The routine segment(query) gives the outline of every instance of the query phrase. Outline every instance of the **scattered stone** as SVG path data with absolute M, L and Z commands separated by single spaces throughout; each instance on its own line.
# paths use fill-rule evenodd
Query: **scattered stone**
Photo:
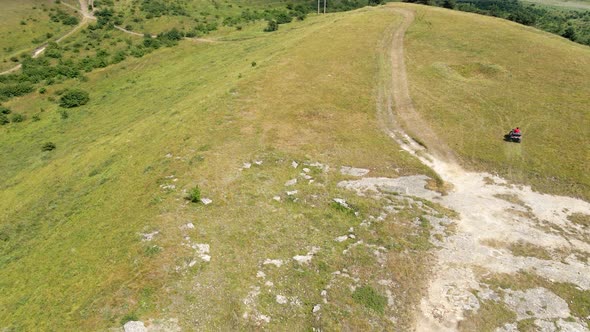
M 159 231 L 155 231 L 151 233 L 147 233 L 141 234 L 143 238 L 142 241 L 152 241 L 155 235 L 159 234 Z
M 340 236 L 335 239 L 335 241 L 340 242 L 342 242 L 348 239 L 348 235 L 342 235 L 344 236 Z
M 358 177 L 366 175 L 370 171 L 367 169 L 350 167 L 348 166 L 342 166 L 340 170 L 341 174 L 346 175 L 354 176 Z
M 276 295 L 276 302 L 279 304 L 285 304 L 289 301 L 288 300 L 285 296 L 281 295 Z
M 279 259 L 275 259 L 271 260 L 272 259 L 266 259 L 263 263 L 263 265 L 275 265 L 276 267 L 280 267 L 284 264 L 282 260 Z
M 515 323 L 507 323 L 504 325 L 496 329 L 495 332 L 518 332 L 517 324 Z
M 207 198 L 201 198 L 201 200 L 200 200 L 204 205 L 208 205 L 212 203 L 213 201 L 211 199 Z
M 296 184 L 297 183 L 297 179 L 296 178 L 294 179 L 288 180 L 285 184 L 285 186 L 292 186 Z
M 247 169 L 251 168 L 252 165 L 250 164 L 252 163 L 246 162 L 244 163 L 243 164 L 242 169 Z
M 298 192 L 298 190 L 294 190 L 292 191 L 288 191 L 285 193 L 289 196 L 293 196 L 297 194 Z
M 581 331 L 585 332 L 589 330 L 588 329 L 578 322 L 572 321 L 566 321 L 562 319 L 559 319 L 556 323 L 556 324 L 559 329 L 559 331 L 566 332 L 577 332 Z
M 536 319 L 534 322 L 535 326 L 537 327 L 536 331 L 541 332 L 555 332 L 558 330 L 553 322 L 544 320 Z M 514 330 L 517 331 L 519 330 Z
M 308 168 L 303 168 L 303 172 L 305 173 L 309 173 L 311 170 Z
M 281 200 L 281 197 L 279 196 L 274 196 L 273 199 L 274 200 L 278 202 L 282 201 Z
M 515 311 L 519 320 L 530 318 L 548 319 L 557 318 L 566 318 L 570 316 L 569 308 L 567 304 L 563 299 L 546 289 L 541 287 L 521 291 L 517 291 L 507 290 L 504 300 L 508 307 Z
M 255 163 L 255 164 L 259 166 L 263 164 L 263 161 L 261 160 L 257 160 L 253 162 Z
M 262 314 L 261 313 L 258 317 L 258 320 L 261 322 L 269 323 L 271 319 L 270 317 Z
M 164 189 L 165 190 L 172 190 L 176 189 L 176 186 L 173 184 L 163 184 L 159 186 L 161 187 L 160 188 Z
M 316 253 L 320 250 L 316 247 L 312 247 L 311 251 L 306 254 L 308 255 L 298 255 L 293 257 L 294 260 L 301 264 L 308 264 Z
M 313 177 L 305 173 L 300 173 L 300 176 L 307 180 L 311 180 L 312 178 Z
M 292 161 L 291 165 L 293 168 L 297 168 L 299 165 L 296 161 Z
M 321 309 L 321 305 L 320 304 L 316 304 L 316 306 L 315 304 L 312 310 L 312 313 L 316 313 L 317 312 Z
M 147 328 L 145 326 L 143 322 L 139 321 L 127 321 L 129 322 L 125 323 L 123 327 L 125 332 L 147 332 Z
M 269 287 L 273 287 L 274 285 L 275 284 L 271 281 L 266 281 L 265 284 L 265 286 Z
M 209 244 L 193 244 L 191 247 L 196 250 L 198 256 L 204 261 L 208 262 L 212 259 L 210 255 L 209 256 L 210 248 Z
M 194 267 L 192 266 L 196 265 L 197 261 L 195 260 L 191 260 L 193 261 L 189 262 L 188 266 L 190 267 Z
M 171 158 L 174 156 L 170 153 L 168 153 L 164 156 L 167 158 Z
M 500 298 L 497 294 L 497 293 L 490 289 L 485 289 L 478 291 L 478 297 L 482 300 L 489 300 L 496 301 L 496 302 L 500 300 Z
M 257 271 L 257 278 L 263 278 L 263 280 L 266 276 L 266 274 L 262 271 Z
M 333 201 L 346 208 L 350 208 L 348 204 L 344 199 L 338 198 L 334 198 Z
M 189 222 L 190 223 L 188 223 L 184 226 L 188 229 L 193 229 L 195 228 L 194 224 Z
M 313 167 L 320 169 L 325 173 L 327 173 L 329 170 L 329 166 L 323 164 L 318 162 L 313 162 L 315 163 L 311 163 L 307 165 Z

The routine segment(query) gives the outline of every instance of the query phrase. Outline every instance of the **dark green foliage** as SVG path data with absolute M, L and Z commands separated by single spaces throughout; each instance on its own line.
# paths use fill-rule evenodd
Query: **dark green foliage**
M 34 89 L 32 85 L 28 83 L 0 84 L 0 100 L 24 95 L 33 91 Z
M 46 89 L 45 87 L 41 87 L 39 90 L 40 95 L 41 94 L 45 94 L 47 90 Z
M 200 202 L 201 198 L 201 192 L 199 187 L 197 186 L 196 186 L 190 190 L 188 194 L 187 199 L 191 202 L 196 203 Z
M 50 42 L 46 48 L 45 51 L 44 55 L 48 57 L 55 58 L 57 59 L 62 57 L 61 49 L 60 48 L 57 43 L 53 42 Z
M 24 121 L 25 120 L 25 116 L 21 114 L 17 113 L 16 113 L 12 115 L 11 121 L 14 123 L 19 123 Z
M 12 111 L 8 108 L 3 106 L 0 106 L 0 114 L 10 114 L 11 112 Z
M 269 20 L 267 26 L 264 30 L 265 32 L 269 32 L 276 31 L 278 30 L 279 26 L 277 22 L 278 21 L 273 20 Z
M 286 12 L 280 12 L 275 15 L 275 19 L 278 24 L 284 24 L 289 23 L 291 22 L 293 18 Z
M 77 106 L 85 105 L 89 100 L 89 94 L 85 91 L 78 89 L 72 89 L 68 90 L 61 96 L 59 104 L 61 107 L 68 108 L 79 107 Z
M 383 0 L 368 0 L 368 5 L 373 6 L 384 4 L 385 1 Z
M 353 292 L 352 296 L 354 300 L 358 303 L 363 305 L 368 308 L 380 314 L 383 314 L 387 303 L 387 301 L 385 297 L 381 295 L 374 289 L 370 286 L 366 285 L 365 286 L 359 287 Z
M 71 16 L 66 12 L 58 8 L 54 13 L 50 15 L 50 19 L 54 22 L 61 22 L 62 24 L 69 25 L 77 25 L 79 22 L 78 18 Z
M 68 117 L 69 119 L 69 115 L 67 111 L 63 109 L 59 111 L 60 117 L 63 120 L 67 119 Z
M 47 142 L 43 144 L 41 148 L 42 151 L 51 151 L 55 149 L 56 149 L 56 145 L 52 142 Z
M 6 114 L 0 114 L 0 125 L 5 125 L 9 123 L 10 123 L 10 121 L 7 116 Z
M 33 122 L 37 122 L 41 120 L 41 119 L 39 114 L 35 114 L 34 116 L 33 114 L 32 120 Z
M 576 33 L 573 27 L 572 26 L 568 26 L 565 30 L 562 35 L 563 37 L 571 40 L 574 41 L 576 40 Z
M 149 19 L 155 17 L 159 17 L 164 15 L 177 16 L 188 16 L 188 14 L 184 8 L 180 5 L 175 3 L 170 3 L 166 1 L 156 0 L 143 0 L 140 7 L 141 10 L 146 13 L 146 18 Z
M 444 0 L 442 4 L 442 7 L 449 9 L 455 9 L 456 5 L 456 1 L 454 0 Z
M 537 6 L 533 4 L 524 4 L 517 0 L 459 0 L 455 9 L 486 15 L 498 17 L 506 19 L 522 24 L 532 26 L 551 33 L 557 34 L 576 42 L 590 46 L 590 11 L 559 9 L 549 7 Z M 449 0 L 443 0 L 443 6 Z

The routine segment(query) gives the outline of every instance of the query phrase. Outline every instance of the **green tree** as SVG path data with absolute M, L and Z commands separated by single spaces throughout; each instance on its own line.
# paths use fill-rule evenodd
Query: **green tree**
M 451 9 L 455 9 L 456 5 L 456 1 L 454 0 L 444 0 L 442 5 L 444 8 Z
M 80 106 L 86 104 L 89 100 L 89 96 L 88 92 L 82 90 L 76 89 L 67 90 L 60 98 L 60 106 L 67 108 L 71 108 Z

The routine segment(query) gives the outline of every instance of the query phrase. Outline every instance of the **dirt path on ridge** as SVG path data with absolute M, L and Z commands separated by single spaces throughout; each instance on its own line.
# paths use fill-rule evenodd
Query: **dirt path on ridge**
M 467 312 L 476 313 L 483 304 L 490 301 L 504 305 L 516 314 L 516 320 L 499 327 L 499 331 L 516 331 L 517 321 L 532 318 L 537 329 L 548 331 L 588 331 L 589 317 L 577 317 L 571 313 L 567 302 L 547 289 L 532 285 L 529 290 L 496 289 L 487 285 L 482 275 L 492 276 L 498 273 L 515 274 L 522 271 L 538 276 L 550 282 L 571 283 L 580 291 L 590 290 L 590 228 L 569 221 L 568 217 L 575 213 L 590 215 L 590 203 L 569 197 L 548 195 L 535 192 L 527 186 L 516 186 L 499 177 L 490 174 L 465 171 L 457 162 L 451 150 L 439 140 L 416 111 L 409 93 L 403 46 L 405 31 L 413 23 L 414 15 L 413 11 L 393 7 L 395 11 L 403 16 L 403 23 L 394 31 L 390 47 L 391 71 L 383 85 L 388 91 L 380 91 L 379 114 L 380 120 L 390 136 L 407 152 L 417 157 L 454 187 L 446 196 L 423 188 L 423 182 L 405 187 L 409 194 L 431 200 L 458 212 L 460 216 L 453 234 L 443 239 L 431 239 L 436 247 L 436 262 L 426 296 L 421 300 L 416 327 L 416 331 L 457 331 Z M 525 244 L 549 253 L 550 257 L 516 256 L 508 247 L 517 244 Z M 423 141 L 428 150 L 407 135 L 397 121 L 398 117 L 412 131 L 411 135 Z M 395 181 L 396 179 L 383 180 L 366 178 L 358 181 L 359 186 L 368 181 Z M 395 114 L 391 104 L 395 105 Z

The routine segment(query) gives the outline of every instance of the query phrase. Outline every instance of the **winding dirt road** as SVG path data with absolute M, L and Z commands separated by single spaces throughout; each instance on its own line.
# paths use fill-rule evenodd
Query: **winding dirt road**
M 79 0 L 80 8 L 75 7 L 70 4 L 63 2 L 60 3 L 76 11 L 82 15 L 82 19 L 78 25 L 67 33 L 55 41 L 59 43 L 78 31 L 89 22 L 96 19 L 92 11 L 88 11 L 89 2 L 85 0 Z M 221 41 L 205 38 L 184 38 L 188 40 L 199 43 L 220 43 Z M 120 26 L 113 26 L 118 30 L 131 35 L 143 38 L 144 34 L 128 30 Z M 48 44 L 44 44 L 36 48 L 32 53 L 32 57 L 36 58 L 44 52 Z M 21 63 L 12 68 L 1 72 L 0 75 L 6 75 L 18 71 L 22 67 Z M 90 0 L 90 5 L 94 10 L 94 5 L 93 0 Z M 156 38 L 158 35 L 151 35 L 152 38 Z
M 578 199 L 536 193 L 526 186 L 516 186 L 499 177 L 485 173 L 467 172 L 457 162 L 451 150 L 440 141 L 416 111 L 410 96 L 404 57 L 404 34 L 415 18 L 411 10 L 392 7 L 396 12 L 403 16 L 403 22 L 393 34 L 390 45 L 391 74 L 386 77 L 383 86 L 392 90 L 380 92 L 379 111 L 380 119 L 389 135 L 407 152 L 417 157 L 454 187 L 448 195 L 416 189 L 413 195 L 434 201 L 455 211 L 460 214 L 455 233 L 441 240 L 432 240 L 436 246 L 436 263 L 428 290 L 420 305 L 416 331 L 456 331 L 468 312 L 476 313 L 486 300 L 503 304 L 516 314 L 516 320 L 499 327 L 499 331 L 515 331 L 517 322 L 532 317 L 536 328 L 548 327 L 547 331 L 587 331 L 590 317 L 574 317 L 570 312 L 567 303 L 549 290 L 538 287 L 524 291 L 507 289 L 499 291 L 486 284 L 481 272 L 488 276 L 498 273 L 515 274 L 522 271 L 533 274 L 552 282 L 571 283 L 581 290 L 590 290 L 590 266 L 587 258 L 590 253 L 590 229 L 569 221 L 568 217 L 575 213 L 590 214 L 590 203 Z M 524 243 L 549 252 L 551 257 L 540 258 L 527 256 L 518 256 L 508 249 L 512 245 Z M 399 122 L 405 123 L 404 127 L 418 129 L 410 134 L 433 148 L 427 150 L 404 132 Z M 391 107 L 395 103 L 395 113 Z

